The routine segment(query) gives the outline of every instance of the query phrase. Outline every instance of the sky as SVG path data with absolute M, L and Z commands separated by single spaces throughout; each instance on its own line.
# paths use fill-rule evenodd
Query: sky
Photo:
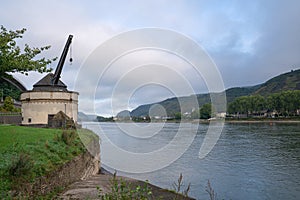
M 154 28 L 172 31 L 183 35 L 198 44 L 217 67 L 223 82 L 224 88 L 247 86 L 263 83 L 270 78 L 285 72 L 300 68 L 300 1 L 296 0 L 247 0 L 243 1 L 233 0 L 218 1 L 214 0 L 156 0 L 142 1 L 134 0 L 122 1 L 112 0 L 108 1 L 100 0 L 91 1 L 67 0 L 62 1 L 54 0 L 12 0 L 1 1 L 0 24 L 11 30 L 26 28 L 23 40 L 18 40 L 18 44 L 22 47 L 26 43 L 34 47 L 52 45 L 51 49 L 41 55 L 49 58 L 59 57 L 69 34 L 73 34 L 72 53 L 73 61 L 72 65 L 67 61 L 64 67 L 61 79 L 68 86 L 68 90 L 75 90 L 79 92 L 79 110 L 90 114 L 95 113 L 99 115 L 108 116 L 114 115 L 120 111 L 127 109 L 131 110 L 142 104 L 156 102 L 175 96 L 188 95 L 207 92 L 209 87 L 203 74 L 196 74 L 191 65 L 178 56 L 166 51 L 161 51 L 157 49 L 144 49 L 130 53 L 120 57 L 111 64 L 109 69 L 99 77 L 99 71 L 104 70 L 103 66 L 99 67 L 104 59 L 114 54 L 116 49 L 105 49 L 105 45 L 112 44 L 111 39 L 130 31 L 148 28 Z M 29 76 L 14 74 L 28 89 L 32 89 L 32 85 L 46 74 L 30 73 Z M 123 42 L 115 46 L 121 49 L 128 44 Z M 48 66 L 53 68 L 57 66 L 57 61 Z M 167 36 L 161 36 L 161 44 Z M 136 42 L 131 40 L 126 43 Z

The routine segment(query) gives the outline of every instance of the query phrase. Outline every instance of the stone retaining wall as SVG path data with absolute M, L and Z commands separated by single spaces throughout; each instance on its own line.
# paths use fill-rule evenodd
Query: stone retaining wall
M 100 164 L 99 153 L 95 158 L 88 152 L 86 152 L 78 156 L 64 165 L 53 172 L 47 176 L 41 177 L 31 186 L 31 190 L 30 194 L 35 196 L 38 195 L 43 195 L 48 193 L 60 187 L 60 188 L 65 187 L 76 181 L 83 180 L 89 177 L 98 173 L 100 168 Z
M 0 115 L 0 124 L 14 124 L 18 125 L 21 124 L 22 120 L 22 116 L 20 115 Z
M 93 155 L 87 151 L 76 157 L 62 166 L 47 175 L 37 179 L 34 183 L 30 183 L 23 185 L 19 192 L 22 192 L 19 194 L 25 194 L 30 197 L 34 198 L 36 196 L 45 195 L 59 188 L 63 188 L 77 181 L 86 179 L 93 175 L 98 174 L 101 167 L 100 160 L 100 145 L 96 148 L 99 149 L 97 153 Z

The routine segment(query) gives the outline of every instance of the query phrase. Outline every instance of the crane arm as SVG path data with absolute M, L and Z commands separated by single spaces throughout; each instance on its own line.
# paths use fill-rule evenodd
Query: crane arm
M 52 85 L 57 85 L 61 75 L 63 66 L 68 52 L 68 50 L 70 46 L 72 41 L 73 35 L 69 35 L 69 36 L 63 51 L 57 66 L 55 72 L 51 81 Z

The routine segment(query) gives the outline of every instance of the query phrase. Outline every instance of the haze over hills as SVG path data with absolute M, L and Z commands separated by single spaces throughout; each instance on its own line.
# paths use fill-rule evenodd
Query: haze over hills
M 287 90 L 300 90 L 300 68 L 287 73 L 284 73 L 270 79 L 264 83 L 258 85 L 246 87 L 236 87 L 227 89 L 226 92 L 227 103 L 231 102 L 236 98 L 242 96 L 254 95 L 258 95 L 267 96 L 271 94 Z M 186 112 L 190 112 L 194 109 L 196 109 L 192 99 L 196 96 L 185 96 L 177 98 L 176 97 L 167 99 L 162 101 L 138 106 L 137 108 L 131 111 L 124 110 L 118 113 L 116 117 L 129 117 L 127 116 L 137 117 L 148 116 L 150 109 L 150 114 L 155 115 L 156 113 L 155 111 L 158 106 L 163 107 L 167 116 L 172 116 L 179 112 L 185 113 Z M 210 94 L 206 93 L 207 94 L 198 94 L 196 95 L 198 102 L 199 107 L 206 103 L 210 103 Z M 96 115 L 87 115 L 80 111 L 78 117 L 82 121 L 95 121 L 97 117 Z M 179 102 L 184 102 L 181 106 L 181 110 L 180 107 Z
M 266 96 L 270 94 L 275 93 L 286 90 L 300 90 L 300 69 L 294 70 L 290 72 L 282 74 L 271 79 L 262 84 L 246 87 L 238 87 L 230 88 L 226 90 L 227 103 L 231 102 L 236 98 L 242 96 L 255 95 L 259 95 Z M 142 105 L 130 112 L 130 115 L 134 117 L 149 116 L 149 110 L 155 105 L 161 105 L 165 110 L 168 116 L 171 116 L 179 112 L 190 112 L 194 109 L 192 101 L 193 97 L 191 96 L 185 96 L 183 97 L 175 98 L 170 98 L 160 102 L 156 102 L 151 104 Z M 197 94 L 197 98 L 199 107 L 206 103 L 210 103 L 210 94 L 206 93 L 207 94 Z M 184 102 L 181 107 L 181 110 L 180 107 L 179 102 Z
M 97 121 L 97 115 L 92 115 L 86 114 L 82 112 L 78 112 L 78 121 Z

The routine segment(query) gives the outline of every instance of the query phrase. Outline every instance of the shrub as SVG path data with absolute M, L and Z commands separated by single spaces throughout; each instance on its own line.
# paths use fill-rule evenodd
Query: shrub
M 18 158 L 13 159 L 11 164 L 9 168 L 9 175 L 16 178 L 23 176 L 25 176 L 29 174 L 30 173 L 33 166 L 33 162 L 29 155 L 22 153 L 17 157 Z
M 70 145 L 73 144 L 73 143 L 76 138 L 76 132 L 74 131 L 63 131 L 62 134 L 62 140 L 66 145 Z

